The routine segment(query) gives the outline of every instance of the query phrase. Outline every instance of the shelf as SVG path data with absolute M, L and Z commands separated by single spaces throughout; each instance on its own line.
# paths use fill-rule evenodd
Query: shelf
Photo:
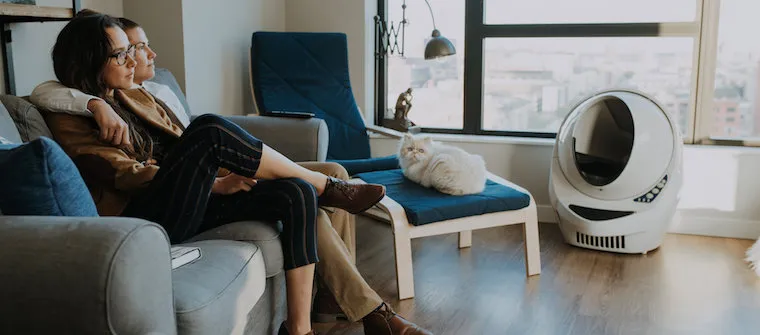
M 0 4 L 0 21 L 9 22 L 24 22 L 47 21 L 57 21 L 68 20 L 72 18 L 74 13 L 72 8 L 60 7 L 52 7 L 31 5 L 19 4 Z

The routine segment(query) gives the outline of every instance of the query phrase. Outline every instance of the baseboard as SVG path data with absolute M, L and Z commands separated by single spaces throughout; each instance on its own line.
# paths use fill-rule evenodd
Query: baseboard
M 535 207 L 537 207 L 538 221 L 544 223 L 557 223 L 556 213 L 551 205 L 544 204 L 540 204 Z
M 756 240 L 760 235 L 760 221 L 754 220 L 724 218 L 681 215 L 677 215 L 668 231 L 670 233 L 698 235 L 717 237 L 722 237 L 748 239 Z
M 760 236 L 760 220 L 753 220 L 687 215 L 678 212 L 667 232 L 669 233 L 699 235 L 717 237 L 748 239 L 757 240 Z M 547 204 L 541 204 L 537 206 L 539 222 L 546 223 L 557 223 L 556 215 L 552 206 Z

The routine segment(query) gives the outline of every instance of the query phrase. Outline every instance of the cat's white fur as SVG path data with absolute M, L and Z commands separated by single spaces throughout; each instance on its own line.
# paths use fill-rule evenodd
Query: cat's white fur
M 749 263 L 749 267 L 754 270 L 757 275 L 760 276 L 760 238 L 753 245 L 753 246 L 746 251 L 746 256 L 745 260 Z
M 486 183 L 486 169 L 484 160 L 481 156 L 468 153 L 460 148 L 435 142 L 429 137 L 417 137 L 407 133 L 400 141 L 398 155 L 401 167 L 405 176 L 409 179 L 426 187 L 432 187 L 443 193 L 454 195 L 476 194 L 483 191 Z

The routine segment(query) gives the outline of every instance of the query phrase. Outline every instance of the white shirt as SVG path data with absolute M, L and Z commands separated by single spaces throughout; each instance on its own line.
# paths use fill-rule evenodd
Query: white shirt
M 92 113 L 87 107 L 89 101 L 93 99 L 102 100 L 101 98 L 86 94 L 80 91 L 63 85 L 56 81 L 47 81 L 38 85 L 33 91 L 30 96 L 30 100 L 33 104 L 49 110 L 53 112 L 58 112 L 89 117 L 92 117 Z M 168 86 L 153 82 L 147 81 L 143 83 L 142 87 L 166 104 L 172 110 L 166 112 L 172 112 L 186 128 L 190 122 L 187 114 L 179 99 Z

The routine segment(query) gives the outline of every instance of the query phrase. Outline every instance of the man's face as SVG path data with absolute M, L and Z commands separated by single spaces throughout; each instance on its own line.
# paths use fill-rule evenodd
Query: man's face
M 137 84 L 141 84 L 145 81 L 153 78 L 155 74 L 154 61 L 156 54 L 150 47 L 148 39 L 143 29 L 139 27 L 125 30 L 131 44 L 135 46 L 135 59 L 136 63 L 134 78 L 134 82 Z

